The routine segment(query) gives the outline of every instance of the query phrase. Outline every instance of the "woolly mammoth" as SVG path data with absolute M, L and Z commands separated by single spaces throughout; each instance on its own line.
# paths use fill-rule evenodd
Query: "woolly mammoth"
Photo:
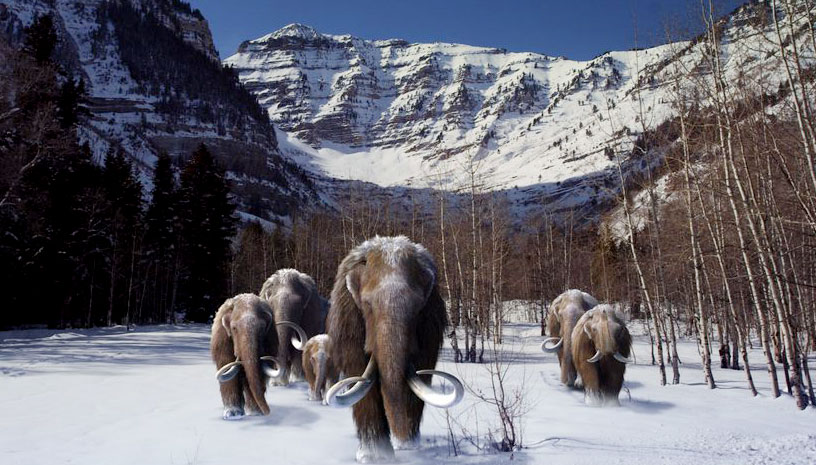
M 603 304 L 588 311 L 579 319 L 572 333 L 572 355 L 576 368 L 582 379 L 585 391 L 585 402 L 589 405 L 620 405 L 618 396 L 622 387 L 626 365 L 630 363 L 631 337 L 623 319 L 611 305 Z
M 561 373 L 561 383 L 571 387 L 575 385 L 577 374 L 572 358 L 572 343 L 571 339 L 573 330 L 580 317 L 588 310 L 598 304 L 597 300 L 587 293 L 575 289 L 566 291 L 560 295 L 551 303 L 548 314 L 547 329 L 550 336 L 542 343 L 541 348 L 546 352 L 557 352 Z
M 292 344 L 296 349 L 302 349 L 309 337 L 325 332 L 325 322 L 328 309 L 328 302 L 318 294 L 316 284 L 310 276 L 293 269 L 280 269 L 266 280 L 259 295 L 271 306 L 276 321 L 283 324 L 278 324 L 278 349 L 277 354 L 283 364 L 284 374 L 273 383 L 287 385 L 290 379 L 301 379 L 303 375 L 301 356 L 293 351 L 289 343 L 291 329 L 298 335 L 291 338 Z
M 325 403 L 343 406 L 352 405 L 359 443 L 356 459 L 363 463 L 392 459 L 394 453 L 390 438 L 393 433 L 398 448 L 412 447 L 418 443 L 420 421 L 425 403 L 442 408 L 453 406 L 461 400 L 464 390 L 462 383 L 453 375 L 434 370 L 447 321 L 445 305 L 436 286 L 437 268 L 429 252 L 424 247 L 400 237 L 375 237 L 352 250 L 339 265 L 331 298 L 328 327 L 337 368 L 346 375 L 360 375 L 345 379 L 334 385 L 327 394 Z M 431 387 L 431 375 L 441 376 L 453 385 L 453 391 L 443 393 Z M 349 390 L 341 394 L 342 389 L 353 384 Z
M 275 379 L 281 375 L 281 363 L 273 355 L 277 349 L 278 336 L 273 326 L 274 320 L 272 311 L 268 304 L 253 294 L 241 294 L 225 301 L 216 313 L 212 327 L 211 340 L 211 355 L 218 369 L 217 376 L 219 382 L 224 409 L 223 419 L 238 419 L 244 415 L 246 409 L 251 413 L 269 414 L 269 407 L 265 400 L 266 381 L 270 378 Z
M 309 339 L 304 347 L 302 357 L 302 365 L 305 377 L 309 385 L 309 400 L 323 401 L 327 385 L 331 386 L 338 381 L 338 375 L 333 360 L 330 355 L 330 339 L 328 335 L 324 334 L 320 334 Z

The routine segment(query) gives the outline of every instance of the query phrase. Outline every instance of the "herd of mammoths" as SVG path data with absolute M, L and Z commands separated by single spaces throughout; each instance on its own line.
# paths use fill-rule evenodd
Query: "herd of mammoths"
M 375 237 L 352 249 L 339 266 L 329 302 L 319 295 L 314 280 L 306 274 L 292 269 L 279 270 L 265 281 L 259 294 L 241 294 L 226 300 L 216 313 L 212 326 L 211 351 L 216 367 L 224 409 L 223 419 L 238 419 L 247 414 L 269 414 L 265 393 L 267 382 L 282 386 L 292 379 L 307 379 L 310 399 L 337 406 L 352 406 L 359 444 L 356 459 L 362 463 L 393 460 L 394 449 L 416 448 L 424 404 L 447 409 L 462 400 L 465 388 L 456 376 L 434 369 L 448 321 L 444 302 L 438 290 L 436 264 L 426 248 L 402 237 Z M 541 344 L 544 351 L 558 353 L 562 383 L 573 388 L 582 383 L 587 405 L 617 405 L 632 341 L 622 317 L 610 305 L 600 304 L 590 295 L 573 289 L 558 296 L 550 305 L 547 326 L 550 337 Z M 431 386 L 432 374 L 445 378 L 454 388 L 445 392 Z M 341 372 L 346 378 L 338 382 Z

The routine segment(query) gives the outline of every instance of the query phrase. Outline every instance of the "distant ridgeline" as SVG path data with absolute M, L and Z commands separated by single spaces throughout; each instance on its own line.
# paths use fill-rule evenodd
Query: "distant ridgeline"
M 272 148 L 276 147 L 275 137 L 268 116 L 255 99 L 239 82 L 237 75 L 231 68 L 222 66 L 217 60 L 181 39 L 176 31 L 183 29 L 179 18 L 167 12 L 168 4 L 157 3 L 163 8 L 152 9 L 145 6 L 138 8 L 128 2 L 108 1 L 101 4 L 97 11 L 97 28 L 93 38 L 94 50 L 103 50 L 103 45 L 114 40 L 118 45 L 120 56 L 136 83 L 138 92 L 161 99 L 154 105 L 157 112 L 176 120 L 188 115 L 193 116 L 202 123 L 215 125 L 219 135 L 225 134 L 228 128 L 233 128 L 245 135 L 250 134 L 263 137 L 259 142 L 267 143 Z M 161 18 L 168 18 L 174 26 L 171 30 Z M 185 5 L 188 11 L 190 6 L 174 0 L 173 6 Z M 196 17 L 203 19 L 196 9 Z M 104 27 L 110 23 L 112 28 Z

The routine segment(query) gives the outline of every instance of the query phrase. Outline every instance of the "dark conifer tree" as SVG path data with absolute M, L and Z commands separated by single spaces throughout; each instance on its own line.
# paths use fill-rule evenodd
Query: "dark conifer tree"
M 178 264 L 180 240 L 178 209 L 178 188 L 175 178 L 170 157 L 165 153 L 160 153 L 154 169 L 152 199 L 145 216 L 145 235 L 142 248 L 143 254 L 143 261 L 142 265 L 146 291 L 142 304 L 146 311 L 146 317 L 152 322 L 168 322 L 173 315 L 178 279 Z
M 230 242 L 235 230 L 236 219 L 234 215 L 235 208 L 230 198 L 228 183 L 223 170 L 217 166 L 215 159 L 203 143 L 194 153 L 181 172 L 180 210 L 181 226 L 183 241 L 182 259 L 183 269 L 183 297 L 188 320 L 202 322 L 207 321 L 215 312 L 218 306 L 227 296 L 229 288 L 228 283 L 230 255 Z
M 35 59 L 40 64 L 45 63 L 49 61 L 56 47 L 58 39 L 54 26 L 52 15 L 48 14 L 35 18 L 31 25 L 25 29 L 25 48 Z
M 107 268 L 109 276 L 108 305 L 106 321 L 108 325 L 118 322 L 129 321 L 133 303 L 132 286 L 135 276 L 135 260 L 137 251 L 142 201 L 141 185 L 135 178 L 131 165 L 122 152 L 115 149 L 107 154 L 102 175 L 102 184 L 107 206 L 105 214 L 106 228 L 109 245 L 107 249 Z

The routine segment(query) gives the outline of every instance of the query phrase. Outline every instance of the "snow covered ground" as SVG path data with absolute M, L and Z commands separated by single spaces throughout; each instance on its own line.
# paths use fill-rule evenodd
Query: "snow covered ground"
M 221 464 L 230 463 L 329 464 L 354 462 L 356 439 L 350 411 L 326 407 L 307 400 L 305 383 L 270 388 L 266 394 L 273 413 L 266 417 L 247 417 L 237 422 L 223 422 L 215 370 L 208 355 L 209 327 L 202 325 L 142 327 L 128 333 L 122 328 L 59 331 L 41 330 L 0 332 L 0 464 Z M 649 366 L 649 341 L 638 335 L 635 344 L 636 363 L 628 368 L 626 385 L 631 395 L 621 392 L 622 407 L 602 409 L 584 406 L 581 393 L 559 386 L 556 357 L 540 352 L 537 324 L 508 324 L 503 351 L 513 361 L 508 375 L 510 389 L 523 384 L 528 412 L 522 422 L 524 448 L 510 455 L 478 450 L 456 430 L 463 454 L 451 457 L 444 411 L 427 407 L 422 427 L 423 439 L 419 450 L 397 452 L 398 464 L 484 464 L 507 463 L 542 464 L 679 464 L 816 464 L 816 409 L 798 411 L 789 396 L 771 399 L 758 350 L 751 353 L 760 396 L 753 399 L 746 390 L 742 371 L 714 369 L 719 389 L 710 392 L 703 382 L 694 341 L 682 343 L 682 385 L 659 387 L 656 367 Z M 468 393 L 462 403 L 451 410 L 451 417 L 470 431 L 474 441 L 483 442 L 488 430 L 497 426 L 492 408 Z M 454 365 L 446 348 L 440 365 L 483 392 L 489 392 L 489 376 L 485 365 Z

